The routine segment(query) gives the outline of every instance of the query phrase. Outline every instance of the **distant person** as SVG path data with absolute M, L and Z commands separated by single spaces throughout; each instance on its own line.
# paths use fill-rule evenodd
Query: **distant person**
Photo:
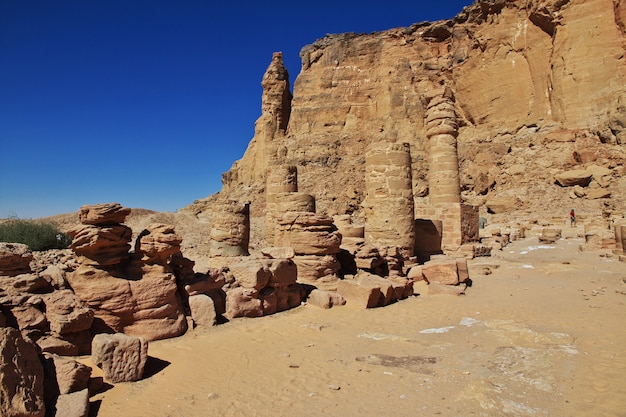
M 576 225 L 576 218 L 574 209 L 572 208 L 570 212 L 570 226 L 572 227 Z

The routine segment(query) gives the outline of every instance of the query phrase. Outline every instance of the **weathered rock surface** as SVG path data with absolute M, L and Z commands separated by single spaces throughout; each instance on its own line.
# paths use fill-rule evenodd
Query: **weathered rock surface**
M 43 298 L 45 305 L 46 317 L 50 325 L 50 330 L 59 335 L 78 332 L 89 329 L 93 321 L 94 313 L 87 305 L 70 290 L 59 290 L 46 295 Z
M 56 396 L 84 390 L 87 388 L 92 369 L 88 366 L 81 363 L 73 359 L 64 357 L 54 354 L 47 353 L 43 355 L 43 363 L 46 380 L 46 396 Z
M 187 328 L 184 311 L 176 294 L 177 288 L 176 277 L 168 268 L 157 264 L 153 265 L 141 264 L 136 261 L 118 272 L 105 270 L 84 264 L 68 276 L 68 280 L 77 296 L 94 311 L 94 326 L 99 331 L 112 332 L 121 332 L 135 336 L 142 336 L 149 340 L 154 340 L 178 336 L 184 333 Z
M 96 262 L 97 264 L 105 266 L 118 264 L 123 260 L 127 259 L 130 248 L 130 241 L 132 237 L 132 230 L 124 225 L 118 224 L 116 225 L 101 226 L 95 225 L 85 225 L 69 230 L 68 233 L 72 239 L 70 247 L 77 255 L 83 256 Z
M 318 289 L 314 289 L 309 295 L 306 301 L 310 304 L 326 309 L 329 309 L 335 306 L 341 306 L 346 304 L 346 301 L 342 295 L 336 292 L 326 291 Z
M 25 341 L 17 330 L 4 327 L 0 329 L 0 412 L 1 416 L 30 417 L 41 417 L 45 416 L 44 393 L 44 376 L 43 367 L 39 359 L 35 346 Z
M 106 380 L 114 383 L 123 382 L 136 381 L 142 378 L 145 366 L 148 356 L 148 342 L 142 338 L 128 336 L 120 333 L 114 334 L 99 334 L 94 337 L 92 344 L 92 352 L 91 356 L 93 363 L 102 369 Z
M 142 255 L 142 261 L 148 264 L 155 264 L 166 265 L 169 261 L 172 255 L 180 253 L 180 246 L 182 239 L 176 232 L 173 226 L 159 223 L 151 225 L 140 234 L 137 250 Z

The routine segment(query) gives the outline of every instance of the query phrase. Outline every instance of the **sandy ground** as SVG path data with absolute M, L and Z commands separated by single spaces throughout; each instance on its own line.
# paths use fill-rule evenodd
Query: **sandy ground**
M 535 238 L 513 243 L 495 257 L 471 260 L 470 275 L 474 283 L 464 296 L 437 295 L 413 297 L 386 307 L 362 311 L 347 306 L 324 310 L 307 304 L 293 310 L 257 319 L 240 319 L 212 328 L 197 328 L 183 337 L 151 343 L 145 379 L 135 383 L 121 383 L 92 398 L 92 414 L 99 417 L 154 416 L 559 416 L 626 416 L 626 263 L 604 256 L 605 252 L 578 251 L 583 241 L 575 239 L 561 240 L 552 245 L 540 245 Z

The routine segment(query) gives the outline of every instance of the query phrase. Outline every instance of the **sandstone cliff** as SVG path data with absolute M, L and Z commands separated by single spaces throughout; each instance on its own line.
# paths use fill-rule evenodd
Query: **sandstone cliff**
M 298 165 L 299 190 L 316 196 L 318 213 L 362 215 L 365 184 L 365 147 L 374 142 L 409 143 L 411 148 L 413 192 L 416 204 L 428 204 L 428 137 L 426 133 L 427 104 L 434 91 L 446 87 L 452 91 L 458 129 L 458 148 L 462 202 L 480 206 L 482 213 L 508 213 L 512 211 L 567 213 L 571 205 L 583 212 L 624 211 L 626 122 L 626 7 L 618 0 L 478 0 L 451 20 L 420 24 L 369 34 L 350 33 L 327 36 L 301 49 L 302 69 L 295 82 L 292 98 L 281 54 L 275 54 L 263 79 L 263 112 L 256 124 L 255 135 L 243 157 L 223 176 L 222 197 L 251 201 L 251 217 L 263 217 L 266 167 L 276 164 Z M 584 186 L 563 186 L 554 179 L 571 171 L 596 172 Z M 211 210 L 205 200 L 186 208 L 197 213 Z

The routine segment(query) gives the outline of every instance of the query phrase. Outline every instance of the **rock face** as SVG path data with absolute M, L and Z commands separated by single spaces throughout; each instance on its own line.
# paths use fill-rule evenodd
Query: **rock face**
M 626 134 L 625 6 L 613 0 L 545 0 L 533 2 L 518 0 L 494 1 L 479 0 L 448 21 L 427 22 L 371 34 L 331 34 L 301 49 L 302 69 L 295 82 L 289 116 L 284 72 L 275 54 L 263 80 L 264 113 L 256 126 L 255 136 L 243 157 L 224 175 L 223 196 L 251 201 L 251 212 L 263 212 L 266 167 L 273 164 L 298 166 L 298 191 L 315 196 L 317 211 L 328 215 L 351 214 L 358 222 L 363 219 L 365 188 L 365 150 L 371 143 L 408 143 L 411 151 L 412 187 L 416 205 L 427 206 L 446 193 L 440 186 L 460 188 L 457 204 L 480 207 L 481 215 L 486 215 L 486 202 L 516 197 L 517 203 L 492 205 L 503 216 L 522 209 L 534 212 L 554 211 L 554 202 L 575 202 L 579 211 L 601 211 L 608 193 L 616 211 L 626 211 L 623 183 Z M 594 164 L 608 171 L 601 182 L 592 179 L 587 187 L 605 192 L 578 190 L 555 183 L 556 174 L 574 170 L 585 170 Z M 456 135 L 458 178 L 438 185 L 438 158 L 432 151 L 437 142 L 448 164 L 455 165 L 451 137 Z M 441 89 L 453 90 L 454 100 L 442 101 Z M 463 224 L 463 206 L 457 207 L 454 223 Z M 464 243 L 461 238 L 447 244 L 455 247 Z M 439 217 L 419 216 L 433 221 Z

